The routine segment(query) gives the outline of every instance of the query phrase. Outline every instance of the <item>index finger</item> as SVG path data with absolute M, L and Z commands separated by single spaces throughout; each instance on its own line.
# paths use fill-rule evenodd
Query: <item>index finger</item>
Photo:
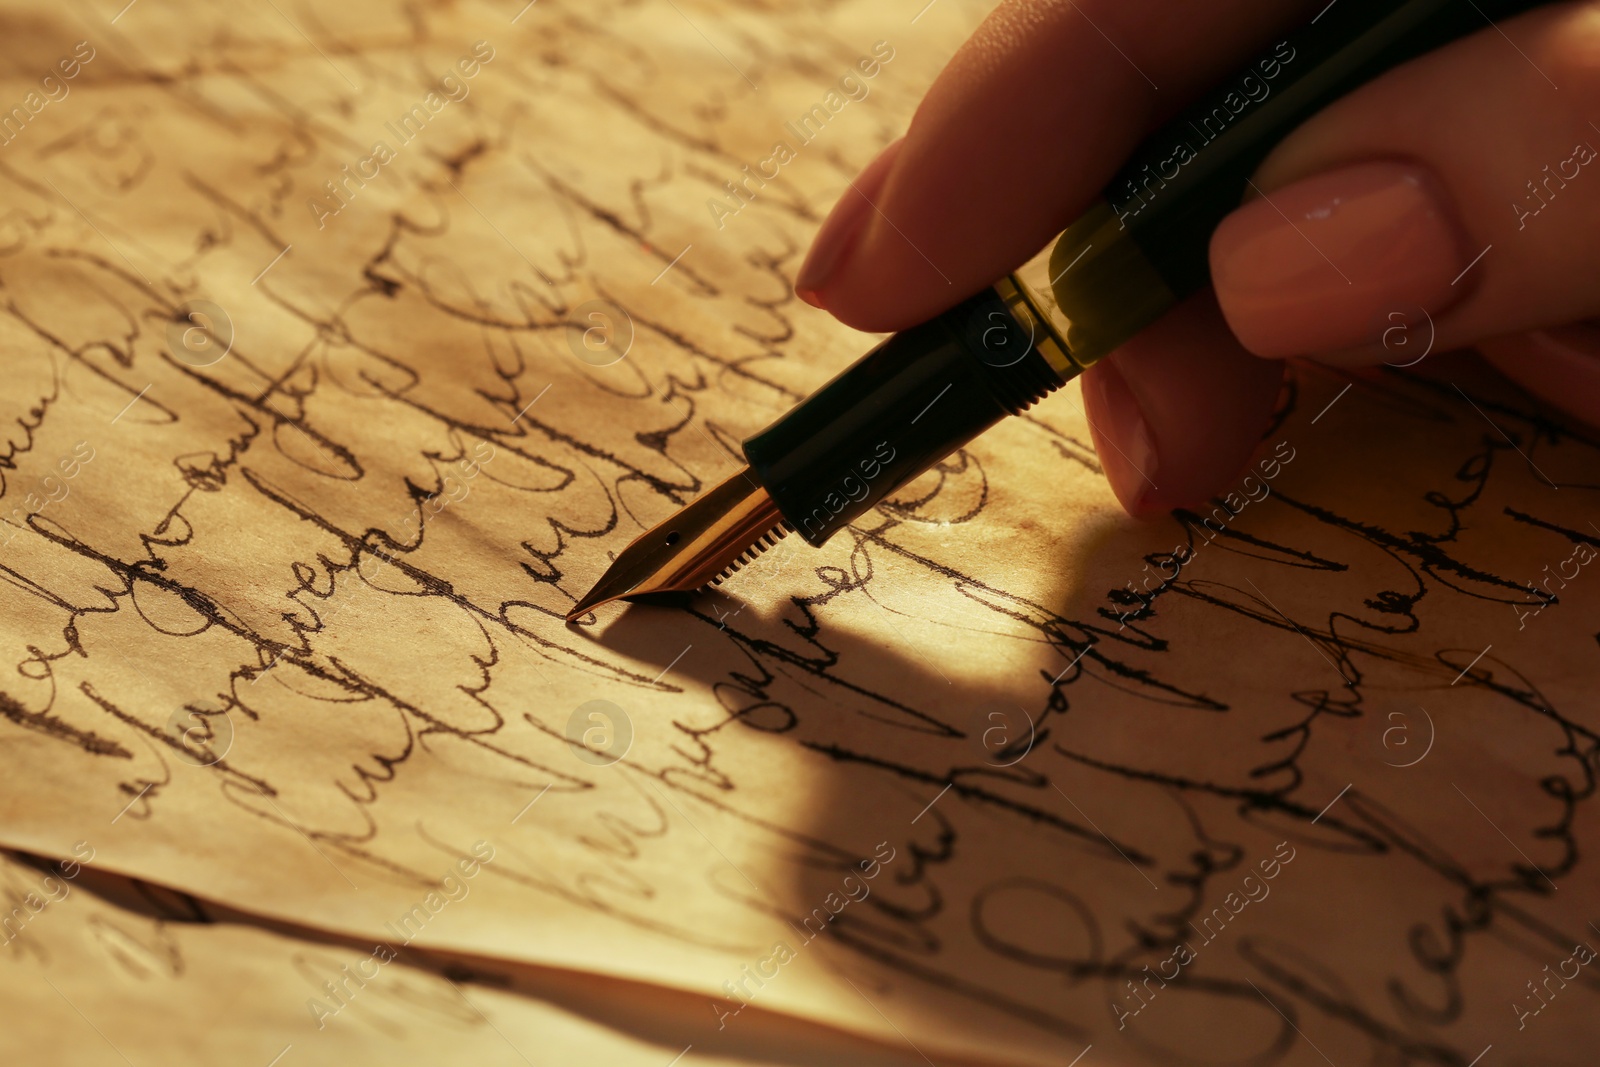
M 886 171 L 846 191 L 823 227 L 796 284 L 802 295 L 856 328 L 877 332 L 903 329 L 943 311 L 1027 260 L 1082 212 L 1142 137 L 1309 14 L 1312 4 L 1231 0 L 1182 5 L 1171 0 L 1081 0 L 1056 3 L 1004 0 L 955 55 L 925 96 Z

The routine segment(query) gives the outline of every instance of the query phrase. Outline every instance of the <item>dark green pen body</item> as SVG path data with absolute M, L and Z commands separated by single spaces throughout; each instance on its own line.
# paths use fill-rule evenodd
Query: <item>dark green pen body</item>
M 1209 283 L 1208 249 L 1213 229 L 1242 201 L 1252 175 L 1273 147 L 1313 113 L 1381 72 L 1504 17 L 1538 5 L 1527 0 L 1333 0 L 1316 17 L 1144 141 L 1106 187 L 1102 198 L 1060 237 L 1050 257 L 1051 291 L 1063 317 L 1066 360 L 1047 361 L 1032 328 L 1017 321 L 993 289 L 986 289 L 939 316 L 888 339 L 768 428 L 743 443 L 750 464 L 791 527 L 816 546 L 892 492 L 1009 414 L 1016 414 L 1124 342 L 1184 297 Z
M 1009 414 L 1016 414 L 1061 384 L 1060 376 L 1033 351 L 1032 342 L 991 288 L 985 290 L 948 312 L 889 338 L 767 429 L 744 442 L 744 450 L 753 470 L 792 528 L 815 546 L 869 509 L 894 488 L 907 482 Z
M 1285 38 L 1202 100 L 1145 140 L 1104 189 L 1105 203 L 1176 300 L 1209 284 L 1208 242 L 1217 225 L 1239 205 L 1258 166 L 1284 137 L 1326 105 L 1391 68 L 1475 30 L 1489 29 L 1491 17 L 1503 17 L 1537 5 L 1526 0 L 1333 0 L 1310 23 Z M 1076 222 L 1058 245 L 1051 258 L 1064 264 L 1081 249 Z

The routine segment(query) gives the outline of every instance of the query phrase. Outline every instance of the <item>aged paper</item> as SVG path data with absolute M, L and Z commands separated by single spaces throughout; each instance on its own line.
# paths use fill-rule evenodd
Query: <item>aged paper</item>
M 755 1064 L 814 1065 L 847 1062 L 865 1067 L 906 1067 L 924 1062 L 909 1050 L 885 1048 L 768 1013 L 753 1012 L 739 1028 L 684 1037 L 687 994 L 584 975 L 419 951 L 374 964 L 368 944 L 263 923 L 185 895 L 83 867 L 0 853 L 0 896 L 30 917 L 5 929 L 0 957 L 0 991 L 7 1006 L 0 1051 L 7 1063 L 48 1062 L 55 1067 L 169 1063 L 292 1064 L 467 1063 L 497 1065 L 560 1063 L 660 1067 L 672 1058 L 738 1067 Z M 36 912 L 23 903 L 30 895 L 42 905 Z M 320 1015 L 306 1010 L 307 1003 L 325 1005 Z
M 154 5 L 14 10 L 7 95 L 25 110 L 0 153 L 4 519 L 0 593 L 0 841 L 147 880 L 250 914 L 350 938 L 582 970 L 693 993 L 706 1035 L 736 1031 L 759 1012 L 797 1015 L 928 1056 L 1024 1063 L 1461 1063 L 1558 1063 L 1595 1035 L 1593 812 L 1600 580 L 1594 576 L 1596 441 L 1457 359 L 1361 379 L 1299 371 L 1251 476 L 1210 508 L 1142 526 L 1122 518 L 1098 473 L 1074 389 L 989 434 L 818 552 L 791 540 L 688 609 L 610 608 L 572 628 L 560 616 L 632 536 L 734 469 L 738 444 L 870 344 L 795 300 L 790 281 L 808 237 L 849 176 L 903 127 L 922 89 L 982 12 L 957 3 L 790 12 L 542 2 L 536 4 Z

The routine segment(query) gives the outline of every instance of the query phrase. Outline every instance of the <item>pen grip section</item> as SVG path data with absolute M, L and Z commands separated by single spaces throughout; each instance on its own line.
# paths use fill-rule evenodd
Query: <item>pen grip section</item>
M 940 316 L 888 338 L 769 427 L 744 442 L 744 452 L 754 472 L 794 531 L 816 547 L 893 492 L 1006 416 L 1021 412 L 1063 383 L 1063 377 L 1042 354 L 1031 326 L 1020 323 L 999 293 L 987 288 Z

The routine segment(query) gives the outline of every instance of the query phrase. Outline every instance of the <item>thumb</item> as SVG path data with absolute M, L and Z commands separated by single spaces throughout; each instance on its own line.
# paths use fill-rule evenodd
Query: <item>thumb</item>
M 1345 363 L 1414 360 L 1423 346 L 1411 343 L 1402 356 L 1384 340 L 1404 339 L 1394 326 L 1432 323 L 1432 348 L 1443 351 L 1491 337 L 1570 323 L 1600 314 L 1600 125 L 1600 2 L 1552 5 L 1483 30 L 1389 72 L 1316 115 L 1276 148 L 1254 179 L 1259 196 L 1230 215 L 1213 235 L 1210 251 L 1213 281 L 1226 322 L 1243 344 L 1260 357 L 1324 354 Z

